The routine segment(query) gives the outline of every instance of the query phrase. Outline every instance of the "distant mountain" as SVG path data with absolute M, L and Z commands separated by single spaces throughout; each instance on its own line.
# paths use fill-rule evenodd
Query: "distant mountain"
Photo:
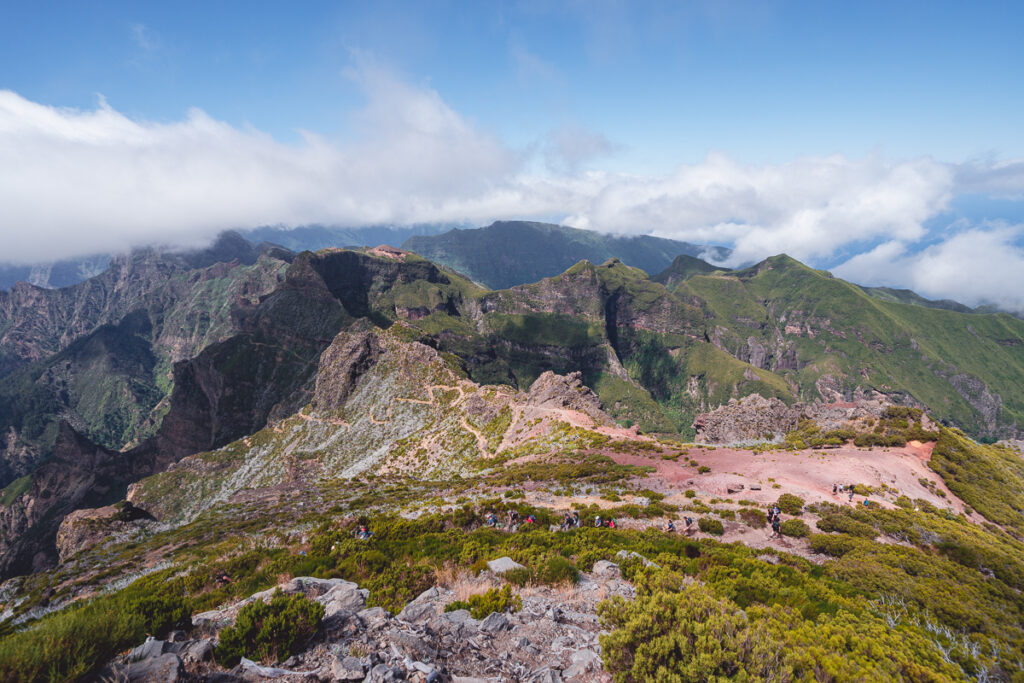
M 59 288 L 79 283 L 104 271 L 109 267 L 111 257 L 107 253 L 79 258 L 53 262 L 24 265 L 0 264 L 0 289 L 10 289 L 19 281 L 46 288 Z
M 312 251 L 332 247 L 343 247 L 376 246 L 385 244 L 397 247 L 411 237 L 436 235 L 452 229 L 452 224 L 420 224 L 409 226 L 373 226 L 358 228 L 313 225 L 290 228 L 268 226 L 241 232 L 248 240 L 255 242 L 267 242 L 280 245 L 296 252 L 307 250 Z
M 650 279 L 672 289 L 679 283 L 697 275 L 704 275 L 718 271 L 728 272 L 728 269 L 713 265 L 701 259 L 686 254 L 682 254 L 676 258 L 668 268 L 655 275 Z
M 681 254 L 723 258 L 731 252 L 723 247 L 699 245 L 651 236 L 621 237 L 545 223 L 514 221 L 498 221 L 487 227 L 467 230 L 455 229 L 440 235 L 411 237 L 401 246 L 433 261 L 446 265 L 491 289 L 501 289 L 533 282 L 559 274 L 581 260 L 599 263 L 616 258 L 649 274 L 659 273 L 670 265 L 675 257 Z

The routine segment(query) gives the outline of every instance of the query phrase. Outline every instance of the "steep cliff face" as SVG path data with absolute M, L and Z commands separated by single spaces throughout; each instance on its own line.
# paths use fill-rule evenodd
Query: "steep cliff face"
M 77 507 L 96 507 L 118 497 L 117 489 L 127 484 L 136 465 L 129 457 L 97 447 L 63 422 L 57 436 L 52 458 L 33 472 L 27 489 L 7 505 L 0 506 L 0 578 L 37 571 L 54 563 L 57 558 L 55 538 L 60 519 Z

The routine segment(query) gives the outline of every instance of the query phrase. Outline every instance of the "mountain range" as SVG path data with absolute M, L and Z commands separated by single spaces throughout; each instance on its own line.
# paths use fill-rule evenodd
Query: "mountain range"
M 807 444 L 818 438 L 804 422 L 833 410 L 847 415 L 841 434 L 818 439 L 832 446 L 871 432 L 873 440 L 937 441 L 931 464 L 944 489 L 920 472 L 897 482 L 872 473 L 871 491 L 894 504 L 904 488 L 934 507 L 947 495 L 955 513 L 983 516 L 999 539 L 984 541 L 1002 565 L 983 560 L 1012 587 L 1017 566 L 1003 556 L 1018 545 L 1024 501 L 1012 489 L 1024 476 L 1019 457 L 975 443 L 1024 438 L 1024 322 L 1009 315 L 980 313 L 903 291 L 863 288 L 779 254 L 743 270 L 726 270 L 693 256 L 709 249 L 652 238 L 586 238 L 569 229 L 541 224 L 498 223 L 482 230 L 409 237 L 404 246 L 296 251 L 226 232 L 208 249 L 192 252 L 139 251 L 113 259 L 105 272 L 61 290 L 20 283 L 0 297 L 0 575 L 12 579 L 9 614 L 22 620 L 41 599 L 36 580 L 69 597 L 98 581 L 100 565 L 127 576 L 138 562 L 137 542 L 169 558 L 190 545 L 209 549 L 251 524 L 308 525 L 307 510 L 358 510 L 418 502 L 504 494 L 533 479 L 558 482 L 557 471 L 575 482 L 572 500 L 593 499 L 609 481 L 665 477 L 666 493 L 646 496 L 644 517 L 666 512 L 652 502 L 701 475 L 691 442 L 708 414 L 764 399 L 755 412 L 788 416 L 778 424 L 760 421 L 755 440 Z M 721 495 L 741 476 L 744 464 L 721 470 Z M 758 475 L 758 492 L 774 481 Z

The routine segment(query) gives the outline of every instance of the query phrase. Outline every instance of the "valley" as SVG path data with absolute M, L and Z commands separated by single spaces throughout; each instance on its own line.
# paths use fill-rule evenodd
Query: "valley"
M 780 255 L 748 269 L 728 272 L 684 254 L 655 277 L 617 258 L 579 262 L 551 277 L 494 290 L 408 250 L 386 247 L 295 252 L 228 237 L 211 251 L 194 255 L 136 254 L 91 280 L 60 291 L 19 286 L 0 297 L 2 461 L 0 675 L 60 679 L 137 676 L 167 665 L 179 681 L 225 674 L 244 680 L 641 680 L 676 656 L 673 632 L 691 622 L 745 635 L 705 662 L 702 676 L 749 676 L 777 680 L 838 679 L 1015 680 L 1024 652 L 1024 456 L 1013 444 L 1024 421 L 1024 322 L 1007 315 L 959 311 L 884 297 Z M 248 605 L 270 601 L 275 586 L 283 586 L 293 609 L 323 605 L 322 621 L 287 656 L 239 659 L 226 648 Z M 493 613 L 445 617 L 455 601 L 495 601 Z M 774 503 L 782 509 L 781 533 L 773 533 L 764 513 Z M 507 574 L 487 567 L 504 556 L 519 567 Z M 582 525 L 560 530 L 564 515 L 574 510 Z M 509 512 L 534 521 L 509 531 Z M 158 644 L 126 657 L 150 633 Z M 651 626 L 635 610 L 666 615 Z M 745 616 L 721 625 L 710 614 Z

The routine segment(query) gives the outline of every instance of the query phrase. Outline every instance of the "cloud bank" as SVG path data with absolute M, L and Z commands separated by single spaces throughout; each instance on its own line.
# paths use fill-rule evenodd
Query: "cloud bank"
M 835 273 L 862 283 L 910 287 L 930 297 L 954 298 L 972 304 L 989 302 L 1024 312 L 1024 235 L 1020 227 L 1001 224 L 957 225 L 938 234 L 929 225 L 961 193 L 1024 198 L 1024 162 L 975 161 L 955 166 L 930 159 L 894 160 L 875 155 L 856 160 L 841 156 L 800 158 L 785 164 L 744 165 L 719 152 L 665 175 L 637 176 L 593 169 L 593 165 L 617 147 L 598 133 L 567 127 L 557 129 L 528 149 L 514 149 L 453 110 L 435 90 L 410 84 L 363 58 L 349 75 L 365 92 L 366 106 L 352 116 L 352 137 L 341 142 L 306 132 L 298 144 L 284 144 L 257 130 L 231 126 L 195 109 L 172 123 L 130 119 L 101 100 L 94 110 L 59 109 L 32 102 L 11 91 L 0 91 L 0 262 L 47 261 L 150 244 L 189 245 L 209 240 L 218 230 L 269 225 L 339 224 L 347 226 L 433 222 L 487 223 L 496 219 L 523 218 L 557 220 L 579 227 L 624 234 L 649 234 L 733 246 L 732 266 L 783 252 L 816 265 L 841 263 Z

